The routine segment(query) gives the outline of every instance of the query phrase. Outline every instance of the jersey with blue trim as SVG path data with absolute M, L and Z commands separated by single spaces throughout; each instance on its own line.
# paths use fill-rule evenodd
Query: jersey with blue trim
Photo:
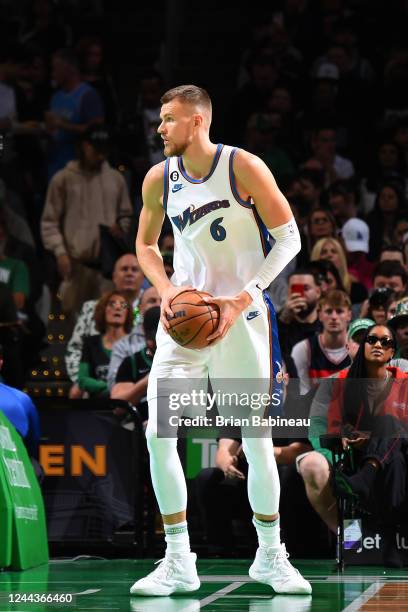
M 233 170 L 233 161 L 237 148 L 219 144 L 209 174 L 201 179 L 194 179 L 188 175 L 184 167 L 182 157 L 172 157 L 167 159 L 165 164 L 163 205 L 172 224 L 175 241 L 174 258 L 173 263 L 175 272 L 171 280 L 175 286 L 190 285 L 199 290 L 205 290 L 214 295 L 236 295 L 256 275 L 270 247 L 268 240 L 268 233 L 253 204 L 242 200 L 237 192 Z

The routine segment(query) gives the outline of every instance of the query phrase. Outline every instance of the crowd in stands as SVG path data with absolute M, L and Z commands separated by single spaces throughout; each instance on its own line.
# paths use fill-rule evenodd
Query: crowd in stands
M 363 361 L 366 332 L 373 325 L 379 336 L 388 334 L 395 344 L 391 357 L 399 371 L 408 371 L 408 101 L 403 83 L 408 75 L 408 53 L 404 45 L 407 5 L 396 1 L 382 15 L 383 2 L 335 0 L 283 0 L 250 24 L 249 44 L 238 57 L 236 87 L 226 104 L 225 116 L 216 139 L 247 149 L 264 159 L 290 203 L 301 233 L 302 250 L 268 289 L 277 313 L 283 359 L 290 378 L 298 379 L 305 413 L 314 416 L 309 440 L 292 440 L 274 446 L 279 466 L 290 466 L 296 478 L 302 477 L 308 502 L 333 532 L 338 520 L 330 480 L 330 462 L 317 437 L 323 413 L 327 421 L 328 400 L 321 400 L 320 380 L 354 366 L 356 353 Z M 0 339 L 4 353 L 3 380 L 20 390 L 45 343 L 49 310 L 58 298 L 71 333 L 65 356 L 71 398 L 106 396 L 129 401 L 138 407 L 145 423 L 148 418 L 145 392 L 155 347 L 155 331 L 158 325 L 160 297 L 140 270 L 133 245 L 140 205 L 141 179 L 148 168 L 164 158 L 156 130 L 165 82 L 153 66 L 139 81 L 135 126 L 131 139 L 124 127 L 118 90 L 103 39 L 74 27 L 57 2 L 38 0 L 23 16 L 15 12 L 4 21 L 0 56 Z M 223 496 L 222 484 L 246 480 L 239 440 L 220 439 L 215 470 L 199 475 L 198 498 L 210 544 L 217 540 L 230 549 L 234 538 L 217 516 L 217 533 L 213 532 L 214 501 Z M 168 221 L 159 242 L 167 273 L 171 276 L 174 241 Z M 379 469 L 362 454 L 365 472 Z M 7 23 L 14 37 L 7 36 Z

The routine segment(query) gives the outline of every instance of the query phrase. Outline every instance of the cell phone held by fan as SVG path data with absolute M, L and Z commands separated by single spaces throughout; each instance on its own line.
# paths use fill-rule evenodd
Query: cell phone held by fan
M 304 284 L 298 283 L 293 283 L 295 284 L 291 285 L 290 291 L 291 297 L 293 294 L 297 294 L 301 297 L 305 297 L 305 291 Z

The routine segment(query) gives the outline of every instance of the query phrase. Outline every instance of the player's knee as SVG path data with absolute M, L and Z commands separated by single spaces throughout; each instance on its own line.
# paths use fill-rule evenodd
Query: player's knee
M 313 451 L 301 460 L 299 466 L 299 471 L 306 484 L 313 486 L 323 486 L 330 479 L 330 467 L 326 458 L 320 452 Z
M 156 429 L 148 426 L 146 429 L 146 437 L 147 447 L 150 455 L 153 456 L 164 453 L 166 455 L 174 449 L 172 448 L 177 449 L 177 439 L 171 439 L 158 437 Z
M 255 460 L 261 460 L 266 464 L 269 460 L 274 458 L 274 455 L 272 439 L 258 438 L 247 438 L 243 440 L 243 449 L 247 459 L 248 463 L 250 463 Z

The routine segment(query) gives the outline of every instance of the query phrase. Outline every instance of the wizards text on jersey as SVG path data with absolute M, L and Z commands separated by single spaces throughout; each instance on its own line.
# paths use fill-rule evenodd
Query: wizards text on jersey
M 227 200 L 216 200 L 205 204 L 196 209 L 191 205 L 180 214 L 171 218 L 175 226 L 179 229 L 181 234 L 187 225 L 187 224 L 191 225 L 209 213 L 213 211 L 217 210 L 221 208 L 226 208 L 230 207 L 230 202 Z

